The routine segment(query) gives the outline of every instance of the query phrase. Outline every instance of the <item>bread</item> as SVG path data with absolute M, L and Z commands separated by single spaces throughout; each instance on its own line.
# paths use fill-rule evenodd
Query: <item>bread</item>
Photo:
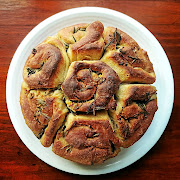
M 124 32 L 114 27 L 104 27 L 101 22 L 97 21 L 90 24 L 85 23 L 74 25 L 61 29 L 55 36 L 49 37 L 40 44 L 35 47 L 25 63 L 23 74 L 23 81 L 21 89 L 20 102 L 25 121 L 28 126 L 39 140 L 43 146 L 48 147 L 52 144 L 52 149 L 55 154 L 67 159 L 78 163 L 87 165 L 100 164 L 108 159 L 116 156 L 121 150 L 121 148 L 128 148 L 139 140 L 149 127 L 158 108 L 157 103 L 156 88 L 151 85 L 156 79 L 152 64 L 149 59 L 147 53 L 137 43 L 137 42 Z
M 80 163 L 88 165 L 99 164 L 103 162 L 107 159 L 116 156 L 120 149 L 120 144 L 118 139 L 115 135 L 111 126 L 109 118 L 107 111 L 98 111 L 95 117 L 93 114 L 75 115 L 71 113 L 67 116 L 66 122 L 58 132 L 53 147 L 53 151 L 60 156 L 74 161 Z
M 118 75 L 122 83 L 130 83 L 134 82 L 139 83 L 146 83 L 150 84 L 154 82 L 155 82 L 155 75 L 152 64 L 149 59 L 147 53 L 147 52 L 140 48 L 138 44 L 128 35 L 120 30 L 116 29 L 112 27 L 107 27 L 104 32 L 104 37 L 106 45 L 105 52 L 105 53 L 101 60 L 102 61 L 109 65 Z
M 70 65 L 68 73 L 65 80 L 62 85 L 62 89 L 65 94 L 67 107 L 74 112 L 93 112 L 97 110 L 101 110 L 103 109 L 107 110 L 109 109 L 113 109 L 116 107 L 116 103 L 114 97 L 114 93 L 117 92 L 120 82 L 119 78 L 115 72 L 107 65 L 103 62 L 99 61 L 78 61 L 74 62 Z
M 98 21 L 96 21 L 89 25 L 87 24 L 80 24 L 68 27 L 63 29 L 59 31 L 58 35 L 68 49 L 67 51 L 69 58 L 71 62 L 76 61 L 85 60 L 83 59 L 90 60 L 97 60 L 101 58 L 103 51 L 104 45 L 105 47 L 104 41 L 102 37 L 104 27 L 102 23 Z
M 40 44 L 35 48 L 32 51 L 25 64 L 23 72 L 23 76 L 24 80 L 28 85 L 31 88 L 54 88 L 58 86 L 59 84 L 63 82 L 69 66 L 69 59 L 66 53 L 65 48 L 59 38 L 55 36 L 56 37 L 51 37 L 47 38 L 44 42 Z
M 52 144 L 53 140 L 54 137 L 57 131 L 61 126 L 63 122 L 68 111 L 62 99 L 63 99 L 63 95 L 61 91 L 57 90 L 51 91 L 51 89 L 47 90 L 41 89 L 32 90 L 26 85 L 25 81 L 22 85 L 21 89 L 20 102 L 22 110 L 26 123 L 28 126 L 38 138 L 41 138 L 41 142 L 43 146 L 48 147 Z
M 110 110 L 109 113 L 112 120 L 114 129 L 121 143 L 121 146 L 126 148 L 132 145 L 142 136 L 149 126 L 153 118 L 155 113 L 157 110 L 157 105 L 156 88 L 153 86 L 141 84 L 122 84 L 124 85 L 120 85 L 118 92 L 116 93 L 117 101 L 117 105 L 116 110 Z

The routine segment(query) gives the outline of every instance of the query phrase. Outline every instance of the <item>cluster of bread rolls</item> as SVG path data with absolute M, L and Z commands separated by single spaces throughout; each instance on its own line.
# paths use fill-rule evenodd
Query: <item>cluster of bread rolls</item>
M 55 36 L 49 37 L 39 45 L 33 49 L 25 64 L 23 72 L 23 80 L 21 91 L 20 102 L 25 121 L 28 126 L 41 142 L 43 146 L 48 147 L 52 145 L 53 152 L 60 156 L 78 163 L 87 165 L 100 164 L 106 160 L 115 156 L 120 152 L 121 147 L 127 148 L 140 139 L 150 125 L 157 110 L 157 105 L 156 88 L 150 84 L 154 83 L 156 78 L 154 73 L 153 66 L 148 57 L 147 52 L 140 48 L 137 42 L 124 32 L 114 27 L 104 27 L 101 22 L 96 21 L 90 24 L 84 23 L 75 25 L 61 29 Z

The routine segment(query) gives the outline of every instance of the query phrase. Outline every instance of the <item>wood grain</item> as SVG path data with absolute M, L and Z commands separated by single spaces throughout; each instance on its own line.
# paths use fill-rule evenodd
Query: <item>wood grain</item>
M 30 30 L 43 20 L 54 14 L 70 8 L 85 6 L 92 6 L 105 7 L 119 11 L 128 15 L 140 22 L 151 31 L 161 44 L 166 52 L 173 70 L 175 85 L 175 98 L 173 111 L 167 128 L 158 142 L 145 156 L 130 166 L 116 172 L 110 174 L 98 176 L 97 178 L 108 179 L 180 179 L 180 100 L 180 21 L 180 2 L 175 0 L 161 0 L 147 1 L 143 0 L 139 1 L 135 0 L 124 1 L 112 0 L 107 1 L 87 0 L 58 0 L 60 1 L 52 0 L 46 1 L 36 0 L 0 0 L 0 82 L 1 86 L 0 91 L 0 147 L 0 179 L 8 178 L 9 179 L 63 179 L 89 179 L 93 177 L 75 175 L 63 172 L 48 165 L 39 159 L 28 150 L 18 136 L 13 127 L 7 111 L 5 90 L 6 86 L 6 78 L 10 62 L 17 48 L 20 43 Z

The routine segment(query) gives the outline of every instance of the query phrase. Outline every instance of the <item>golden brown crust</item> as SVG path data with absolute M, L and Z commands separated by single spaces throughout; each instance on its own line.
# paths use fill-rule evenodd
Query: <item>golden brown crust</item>
M 156 77 L 154 73 L 153 66 L 148 57 L 147 52 L 140 48 L 136 41 L 124 32 L 114 27 L 109 27 L 105 28 L 101 22 L 97 21 L 90 24 L 84 23 L 64 28 L 56 35 L 48 38 L 36 47 L 28 58 L 24 68 L 23 75 L 24 81 L 21 88 L 20 101 L 22 112 L 27 125 L 40 140 L 43 146 L 49 147 L 54 141 L 53 150 L 57 155 L 75 162 L 87 165 L 100 164 L 106 160 L 115 156 L 119 153 L 121 147 L 127 148 L 135 143 L 147 130 L 152 120 L 157 109 L 156 87 L 149 85 L 154 82 Z M 136 83 L 146 83 L 144 84 L 134 84 Z
M 99 164 L 110 158 L 115 156 L 120 150 L 119 146 L 120 146 L 118 138 L 114 134 L 112 128 L 110 124 L 108 115 L 106 111 L 101 111 L 103 112 L 98 112 L 96 116 L 92 115 L 77 115 L 69 114 L 67 117 L 66 122 L 64 126 L 61 131 L 59 131 L 56 137 L 53 147 L 53 151 L 57 154 L 67 159 L 80 163 L 89 165 L 94 164 Z
M 21 88 L 20 100 L 21 108 L 23 115 L 25 119 L 26 123 L 28 126 L 38 138 L 39 136 L 39 135 L 44 127 L 45 126 L 38 121 L 37 120 L 34 116 L 33 110 L 32 112 L 31 109 L 29 102 L 28 104 L 28 96 L 29 90 L 26 86 L 25 88 L 25 83 L 24 83 Z
M 62 88 L 66 96 L 67 101 L 66 102 L 68 106 L 72 111 L 77 112 L 75 111 L 86 112 L 91 112 L 97 110 L 106 109 L 106 110 L 111 108 L 115 109 L 116 104 L 113 96 L 116 92 L 118 89 L 120 82 L 118 77 L 116 73 L 107 65 L 103 62 L 97 61 L 79 61 L 77 62 L 73 62 L 69 68 L 69 70 L 66 78 L 62 85 Z
M 156 77 L 155 76 L 152 64 L 149 59 L 147 53 L 147 52 L 140 48 L 138 44 L 129 36 L 125 33 L 118 29 L 116 29 L 112 27 L 107 27 L 104 32 L 105 43 L 106 43 L 105 53 L 102 59 L 101 60 L 106 63 L 112 68 L 116 71 L 120 78 L 121 82 L 129 82 L 148 83 L 152 83 L 154 82 Z
M 86 60 L 97 60 L 101 58 L 103 52 L 104 42 L 102 35 L 104 28 L 103 24 L 98 21 L 96 21 L 89 25 L 87 24 L 81 24 L 65 28 L 60 31 L 59 31 L 58 35 L 66 45 L 68 50 L 67 51 L 69 57 L 72 63 L 73 61 Z
M 127 85 L 121 85 L 117 94 L 116 93 L 117 99 L 117 107 L 115 111 L 110 110 L 110 115 L 113 121 L 115 130 L 117 135 L 122 143 L 122 147 L 128 147 L 135 143 L 145 132 L 149 126 L 154 116 L 154 114 L 157 110 L 157 104 L 156 89 L 154 86 L 146 85 L 142 85 L 134 84 L 130 85 L 126 84 Z
M 56 91 L 52 92 L 49 90 L 30 90 L 27 85 L 23 83 L 21 90 L 20 102 L 22 111 L 25 119 L 26 123 L 28 126 L 38 138 L 41 138 L 41 141 L 42 145 L 47 147 L 51 145 L 54 137 L 58 129 L 59 129 L 63 122 L 65 118 L 65 116 L 68 111 L 62 99 L 63 96 L 59 90 L 54 90 Z
M 49 37 L 48 39 L 41 44 L 34 48 L 31 54 L 28 58 L 24 67 L 23 74 L 23 78 L 30 88 L 52 88 L 56 87 L 61 83 L 63 82 L 67 69 L 69 65 L 69 60 L 66 54 L 65 49 L 63 45 L 57 38 L 58 37 Z

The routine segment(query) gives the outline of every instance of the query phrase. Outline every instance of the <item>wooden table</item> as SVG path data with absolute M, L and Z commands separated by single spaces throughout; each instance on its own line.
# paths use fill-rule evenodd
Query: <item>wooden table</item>
M 11 178 L 48 179 L 75 179 L 94 178 L 70 174 L 56 169 L 43 162 L 30 152 L 20 139 L 14 129 L 8 114 L 6 103 L 6 97 L 5 93 L 7 72 L 14 53 L 20 43 L 30 30 L 43 20 L 54 14 L 70 8 L 85 6 L 96 6 L 109 8 L 119 11 L 128 15 L 140 22 L 152 32 L 159 41 L 167 54 L 173 70 L 175 85 L 175 98 L 173 111 L 169 123 L 162 136 L 155 146 L 143 157 L 133 164 L 126 168 L 110 174 L 99 176 L 97 178 L 108 179 L 180 179 L 180 93 L 180 75 L 178 72 L 180 69 L 180 2 L 177 0 L 132 1 L 134 0 L 125 1 L 111 0 L 107 1 L 87 0 L 72 0 L 68 1 L 62 0 L 47 0 L 43 1 L 39 0 L 0 0 L 0 86 L 1 84 L 0 93 L 0 150 L 0 179 L 7 178 Z

